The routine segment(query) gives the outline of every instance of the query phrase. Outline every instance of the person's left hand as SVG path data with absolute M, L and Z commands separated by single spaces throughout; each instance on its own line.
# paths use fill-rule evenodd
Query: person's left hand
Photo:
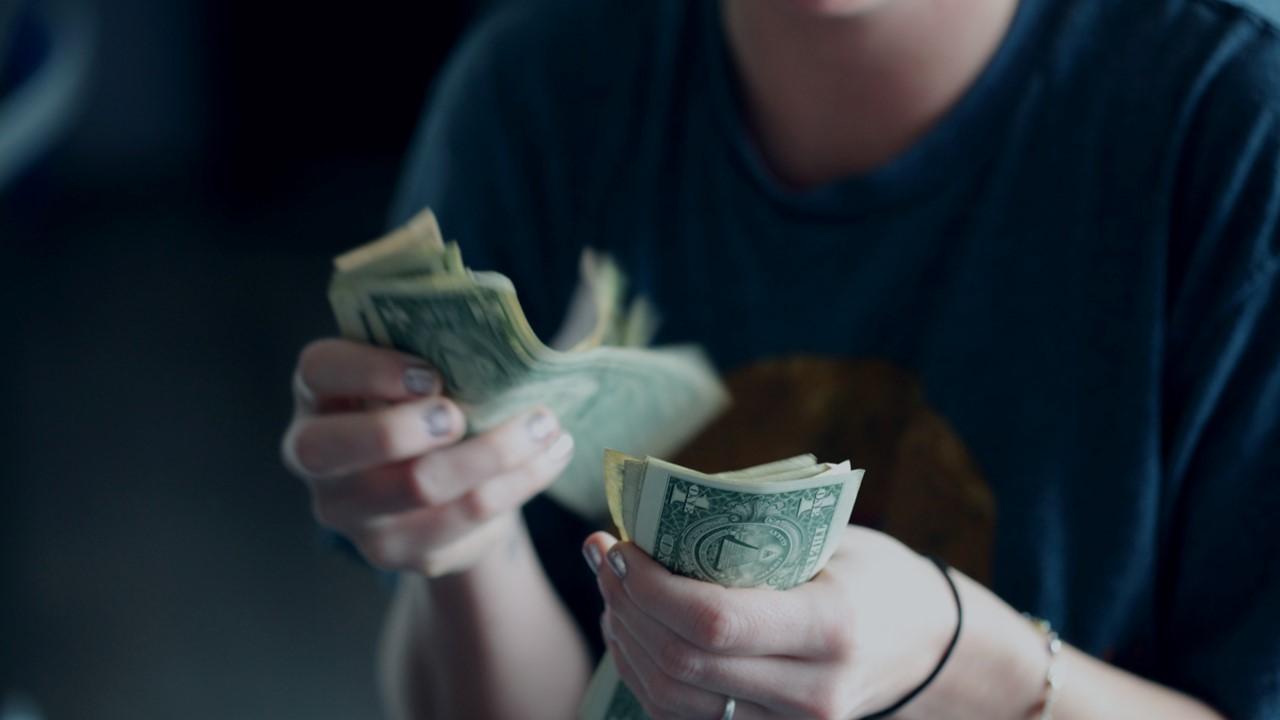
M 692 718 L 703 720 L 720 717 L 729 696 L 736 700 L 735 720 L 766 718 L 852 718 L 887 707 L 919 684 L 938 662 L 957 625 L 955 604 L 944 580 L 934 564 L 883 533 L 850 525 L 826 568 L 809 582 L 788 591 L 727 588 L 671 574 L 631 543 L 619 543 L 607 533 L 594 533 L 583 547 L 607 605 L 600 626 L 621 676 L 653 719 Z

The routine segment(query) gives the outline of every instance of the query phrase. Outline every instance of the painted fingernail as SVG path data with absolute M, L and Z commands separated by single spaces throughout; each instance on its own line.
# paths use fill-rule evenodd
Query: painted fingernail
M 403 374 L 403 383 L 406 389 L 412 394 L 424 396 L 434 393 L 438 388 L 438 382 L 436 374 L 432 371 L 423 367 L 408 367 Z
M 625 559 L 617 549 L 613 549 L 608 552 L 609 564 L 615 575 L 620 579 L 625 578 L 627 571 L 627 567 Z
M 526 429 L 530 438 L 536 442 L 540 442 L 548 438 L 556 430 L 556 423 L 554 418 L 546 410 L 540 410 L 531 416 L 526 422 Z
M 593 574 L 597 573 L 602 560 L 599 549 L 592 543 L 584 544 L 583 551 L 584 557 Z
M 453 427 L 453 420 L 452 415 L 447 407 L 442 404 L 432 404 L 426 411 L 425 416 L 426 425 L 430 435 L 437 438 L 447 436 L 451 431 Z
M 547 451 L 547 457 L 550 459 L 560 459 L 570 454 L 574 445 L 574 441 L 571 435 L 566 433 L 556 440 Z

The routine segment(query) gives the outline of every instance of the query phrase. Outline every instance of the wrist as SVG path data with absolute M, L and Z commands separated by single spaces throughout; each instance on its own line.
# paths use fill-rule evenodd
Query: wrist
M 1027 720 L 1041 699 L 1044 682 L 1045 647 L 1042 635 L 1018 613 L 981 585 L 952 570 L 964 611 L 964 626 L 951 659 L 931 685 L 894 717 L 903 720 L 922 720 L 939 717 L 990 720 Z
M 476 530 L 477 536 L 461 538 L 457 544 L 473 544 L 475 549 L 466 553 L 467 559 L 447 571 L 413 573 L 423 581 L 427 594 L 433 598 L 454 597 L 464 598 L 492 591 L 494 587 L 506 584 L 521 574 L 520 567 L 529 564 L 520 561 L 533 555 L 531 542 L 521 513 L 517 510 L 494 519 L 489 526 Z
M 947 564 L 938 558 L 918 556 L 921 563 L 936 580 L 939 587 L 925 593 L 930 599 L 942 598 L 941 607 L 937 601 L 930 604 L 933 609 L 929 614 L 932 620 L 921 618 L 923 627 L 933 628 L 927 635 L 929 641 L 921 644 L 924 649 L 911 655 L 910 662 L 904 663 L 898 674 L 901 680 L 890 693 L 879 698 L 874 712 L 862 716 L 863 720 L 877 720 L 881 718 L 902 717 L 901 712 L 929 689 L 938 678 L 949 662 L 956 648 L 964 627 L 964 610 L 959 590 Z

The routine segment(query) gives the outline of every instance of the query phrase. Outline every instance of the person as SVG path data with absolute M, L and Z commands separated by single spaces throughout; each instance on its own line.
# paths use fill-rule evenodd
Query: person
M 725 589 L 668 574 L 630 544 L 596 531 L 582 545 L 590 569 L 565 563 L 593 527 L 539 495 L 568 463 L 574 441 L 546 409 L 534 409 L 489 432 L 464 438 L 465 420 L 433 370 L 412 357 L 329 338 L 304 348 L 297 369 L 298 413 L 283 442 L 289 464 L 308 481 L 319 522 L 348 536 L 374 566 L 399 572 L 380 669 L 394 717 L 572 718 L 604 641 L 627 684 L 653 718 L 859 718 L 896 705 L 898 718 L 1280 718 L 1280 214 L 1280 37 L 1264 19 L 1222 0 L 1091 2 L 1060 0 L 659 0 L 631 4 L 566 0 L 505 5 L 470 32 L 434 91 L 393 212 L 396 222 L 429 205 L 474 265 L 511 276 L 534 328 L 548 338 L 570 299 L 579 252 L 589 246 L 611 255 L 662 315 L 658 342 L 698 342 L 724 372 L 735 406 L 683 455 L 725 469 L 807 450 L 867 467 L 863 493 L 831 563 L 811 582 L 787 592 Z M 1022 612 L 1045 619 L 1067 644 L 1060 646 Z M 920 553 L 936 551 L 955 566 L 944 574 Z M 430 579 L 423 567 L 460 568 Z

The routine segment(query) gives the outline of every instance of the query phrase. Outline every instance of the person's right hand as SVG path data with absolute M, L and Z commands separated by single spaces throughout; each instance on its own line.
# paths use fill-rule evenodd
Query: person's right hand
M 309 344 L 301 351 L 294 377 L 295 414 L 282 440 L 282 455 L 287 466 L 307 483 L 316 520 L 349 538 L 371 564 L 384 569 L 421 572 L 433 576 L 464 570 L 484 559 L 519 523 L 519 507 L 557 478 L 572 458 L 573 441 L 547 409 L 537 408 L 463 441 L 467 421 L 457 405 L 441 395 L 440 376 L 416 357 L 340 339 L 322 339 Z

